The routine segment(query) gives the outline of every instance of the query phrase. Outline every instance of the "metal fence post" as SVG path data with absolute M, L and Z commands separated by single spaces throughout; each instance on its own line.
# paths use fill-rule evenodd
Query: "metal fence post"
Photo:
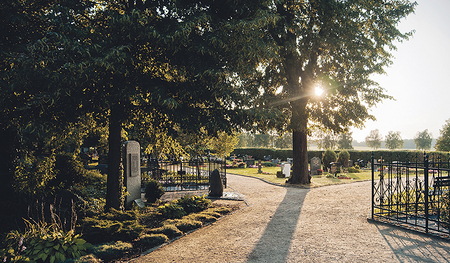
M 425 194 L 424 192 L 425 198 L 425 222 L 426 226 L 425 227 L 426 233 L 428 233 L 429 221 L 429 182 L 428 177 L 429 161 L 429 157 L 424 151 L 424 181 L 425 187 L 424 185 L 425 190 Z
M 372 181 L 372 185 L 371 189 L 372 195 L 371 215 L 372 219 L 374 218 L 374 189 L 375 185 L 374 176 L 374 155 L 372 151 L 371 160 L 371 165 Z

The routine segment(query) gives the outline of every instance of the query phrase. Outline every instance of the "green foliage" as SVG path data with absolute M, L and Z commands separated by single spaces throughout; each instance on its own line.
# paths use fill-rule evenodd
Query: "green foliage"
M 236 146 L 239 142 L 239 140 L 238 136 L 234 135 L 228 135 L 227 133 L 223 132 L 219 132 L 218 131 L 217 136 L 218 137 L 212 138 L 208 141 L 208 146 L 213 152 L 215 154 L 220 157 L 227 156 L 234 150 Z
M 37 261 L 41 260 L 44 262 L 61 262 L 71 258 L 77 258 L 87 254 L 87 250 L 92 246 L 83 239 L 81 239 L 79 235 L 73 235 L 73 232 L 64 233 L 60 232 L 58 233 L 52 233 L 51 235 L 47 235 L 41 236 L 36 239 L 32 239 L 29 243 L 27 247 L 25 255 L 29 257 L 33 261 Z
M 349 167 L 348 170 L 349 173 L 359 173 L 360 171 L 358 166 L 357 168 L 356 164 L 354 167 Z
M 186 213 L 183 208 L 183 207 L 177 204 L 177 203 L 172 202 L 160 206 L 159 205 L 156 211 L 161 214 L 162 217 L 165 218 L 170 219 L 181 218 L 186 215 Z
M 79 258 L 66 260 L 65 263 L 99 263 L 103 262 L 102 260 L 98 258 L 95 255 L 91 254 L 87 254 L 89 255 L 85 255 Z
M 56 189 L 54 188 L 49 189 L 48 185 L 50 181 L 56 177 L 55 166 L 55 160 L 54 156 L 46 157 L 39 158 L 31 156 L 27 156 L 19 161 L 15 170 L 13 186 L 16 192 L 21 195 L 34 197 L 39 198 L 45 197 L 51 195 L 55 193 Z
M 211 200 L 207 199 L 206 195 L 200 196 L 192 195 L 194 196 L 187 195 L 182 198 L 178 199 L 176 203 L 182 207 L 186 213 L 186 214 L 195 213 L 202 211 L 206 209 L 211 206 Z
M 442 201 L 443 205 L 442 212 L 443 221 L 447 223 L 447 227 L 450 227 L 450 192 L 446 192 L 443 196 Z
M 95 244 L 113 241 L 116 240 L 130 241 L 136 238 L 144 231 L 144 227 L 138 223 L 136 212 L 133 211 L 123 212 L 114 209 L 110 209 L 110 211 L 93 217 L 87 217 L 82 220 L 83 231 L 85 239 Z
M 350 159 L 350 155 L 348 151 L 346 150 L 342 150 L 344 151 L 340 151 L 338 155 L 338 162 L 343 163 L 341 164 L 345 167 L 348 167 L 348 163 Z
M 345 149 L 350 150 L 348 149 L 353 149 L 352 142 L 353 142 L 352 133 L 353 132 L 349 132 L 345 133 L 339 134 L 338 139 L 338 143 L 337 141 L 338 147 L 338 149 Z
M 168 241 L 168 237 L 166 235 L 162 234 L 144 234 L 139 238 L 139 242 L 145 245 L 145 246 L 154 247 L 162 244 Z
M 122 256 L 127 252 L 133 248 L 132 244 L 130 243 L 125 242 L 121 241 L 116 241 L 112 242 L 96 245 L 89 251 L 97 257 L 102 259 L 104 261 L 108 261 Z
M 401 137 L 399 131 L 395 132 L 391 131 L 389 131 L 385 138 L 385 142 L 386 148 L 391 149 L 389 150 L 399 149 L 403 148 L 404 142 Z
M 447 119 L 445 123 L 440 131 L 440 135 L 436 142 L 435 148 L 439 151 L 450 151 L 450 119 Z
M 87 250 L 92 246 L 88 243 L 72 230 L 65 232 L 61 230 L 61 226 L 54 224 L 47 224 L 44 222 L 35 222 L 25 221 L 27 228 L 24 234 L 16 231 L 10 232 L 8 235 L 5 243 L 7 248 L 0 250 L 0 255 L 5 262 L 41 261 L 42 262 L 59 262 L 67 260 L 65 259 L 77 258 L 87 254 Z
M 336 162 L 337 157 L 335 152 L 332 150 L 326 150 L 323 155 L 322 159 L 322 163 L 325 168 L 331 168 L 330 163 L 335 162 Z
M 381 134 L 380 134 L 378 129 L 377 129 L 370 131 L 370 133 L 365 139 L 366 145 L 376 150 L 377 148 L 378 150 L 381 146 L 381 143 L 382 139 Z
M 183 235 L 183 231 L 182 233 L 175 225 L 164 225 L 158 228 L 151 229 L 148 231 L 146 231 L 150 234 L 163 234 L 169 238 L 171 239 Z
M 428 129 L 423 130 L 425 131 L 419 132 L 418 132 L 414 138 L 414 142 L 416 146 L 416 149 L 423 150 L 427 150 L 431 149 L 432 139 L 432 134 L 428 132 Z
M 165 192 L 163 186 L 157 181 L 153 179 L 149 179 L 151 180 L 148 180 L 145 186 L 145 197 L 147 200 L 147 202 L 152 203 L 156 202 Z
M 164 225 L 174 225 L 181 231 L 185 233 L 198 228 L 202 227 L 202 225 L 203 225 L 201 221 L 194 220 L 189 218 L 184 218 L 180 219 L 169 219 L 164 222 Z

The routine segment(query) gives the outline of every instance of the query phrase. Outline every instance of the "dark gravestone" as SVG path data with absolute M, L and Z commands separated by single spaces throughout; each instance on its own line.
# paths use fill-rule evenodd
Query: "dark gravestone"
M 212 197 L 222 197 L 223 193 L 223 186 L 219 171 L 216 168 L 210 175 L 210 181 L 209 196 Z

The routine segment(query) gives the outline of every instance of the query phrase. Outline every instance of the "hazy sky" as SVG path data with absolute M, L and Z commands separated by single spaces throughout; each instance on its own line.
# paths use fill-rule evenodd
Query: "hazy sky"
M 393 65 L 386 69 L 387 75 L 378 76 L 374 77 L 386 91 L 390 95 L 396 100 L 386 100 L 370 111 L 377 119 L 377 121 L 368 121 L 362 130 L 353 128 L 353 138 L 358 141 L 364 141 L 371 130 L 378 129 L 383 138 L 391 131 L 400 131 L 403 139 L 411 139 L 420 131 L 428 129 L 434 139 L 438 137 L 446 119 L 450 119 L 450 86 L 449 82 L 450 70 L 450 0 L 417 0 L 418 5 L 414 13 L 400 23 L 399 28 L 402 32 L 416 30 L 411 40 L 396 44 L 398 50 L 392 53 L 395 57 Z

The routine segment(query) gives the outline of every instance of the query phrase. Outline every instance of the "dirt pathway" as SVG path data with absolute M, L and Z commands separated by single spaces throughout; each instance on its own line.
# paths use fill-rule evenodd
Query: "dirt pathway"
M 355 183 L 310 189 L 304 189 L 271 185 L 254 178 L 232 175 L 228 175 L 228 184 L 235 190 L 245 196 L 248 206 L 224 218 L 213 224 L 198 230 L 133 261 L 134 262 L 342 262 L 450 262 L 450 242 L 385 225 L 369 223 L 367 217 L 370 207 L 370 182 Z

